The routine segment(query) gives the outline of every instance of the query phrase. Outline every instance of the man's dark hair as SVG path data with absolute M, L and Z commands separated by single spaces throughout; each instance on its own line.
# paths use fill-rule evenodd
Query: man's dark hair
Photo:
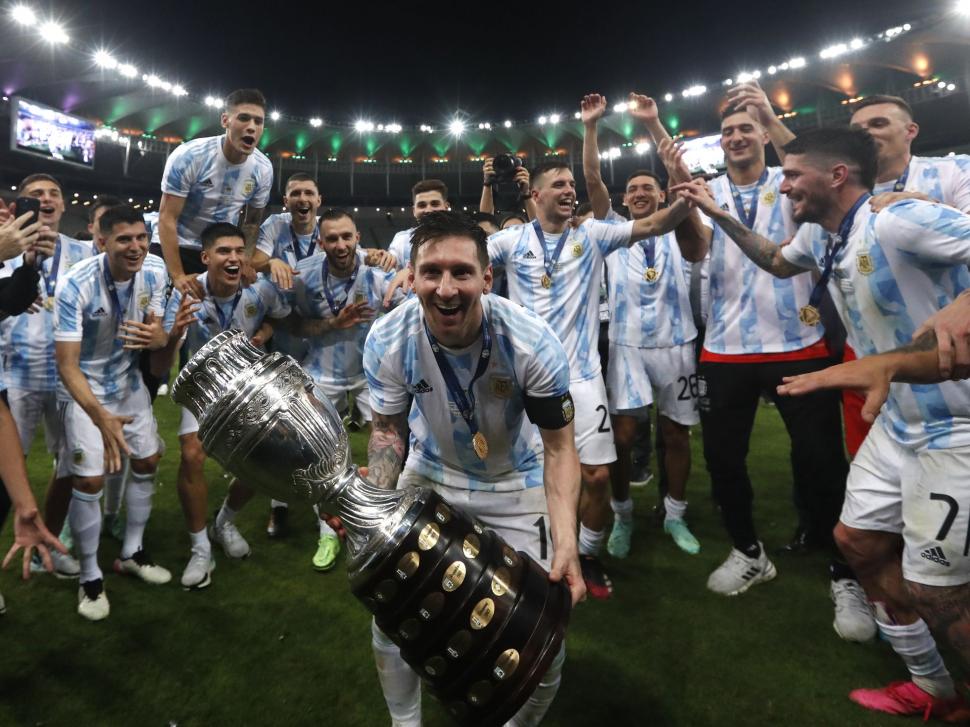
M 720 116 L 721 121 L 729 117 L 739 113 L 744 113 L 749 115 L 756 124 L 760 125 L 760 121 L 754 116 L 749 113 L 746 108 L 736 108 L 732 103 L 728 103 L 721 109 Z
M 439 192 L 443 200 L 448 201 L 448 191 L 447 187 L 443 181 L 435 179 L 427 179 L 420 181 L 413 186 L 412 191 L 412 204 L 418 194 L 430 192 Z
M 475 243 L 478 259 L 483 271 L 488 267 L 490 261 L 487 246 L 487 236 L 484 230 L 463 213 L 454 211 L 436 211 L 422 216 L 411 237 L 411 256 L 410 260 L 413 270 L 417 269 L 416 263 L 418 252 L 422 245 L 449 237 L 457 237 L 468 238 Z
M 320 225 L 327 221 L 335 221 L 344 218 L 350 219 L 351 221 L 355 223 L 354 217 L 346 210 L 338 208 L 329 208 L 322 213 L 320 217 Z
M 99 230 L 105 238 L 111 235 L 116 225 L 123 224 L 136 224 L 140 223 L 144 225 L 144 218 L 141 212 L 126 204 L 112 206 L 104 212 L 99 221 Z
M 201 234 L 201 241 L 203 250 L 209 250 L 218 239 L 226 237 L 237 237 L 245 242 L 245 235 L 242 229 L 236 225 L 226 222 L 217 222 L 206 227 Z
M 824 128 L 805 132 L 786 144 L 783 148 L 785 154 L 824 158 L 829 161 L 847 163 L 859 184 L 869 190 L 874 187 L 877 170 L 877 154 L 875 142 L 868 133 L 860 129 L 840 128 Z
M 905 112 L 911 121 L 914 117 L 912 107 L 901 97 L 890 95 L 874 95 L 869 96 L 858 102 L 852 105 L 852 114 L 856 113 L 860 109 L 875 105 L 886 104 L 893 105 Z
M 500 227 L 504 227 L 510 220 L 518 220 L 522 224 L 528 223 L 528 218 L 526 214 L 522 212 L 513 212 L 506 215 L 501 219 L 500 223 Z
M 577 207 L 574 213 L 574 217 L 582 217 L 594 211 L 590 202 L 584 202 Z
M 530 173 L 531 184 L 534 188 L 540 177 L 549 172 L 563 169 L 570 170 L 571 168 L 568 162 L 561 159 L 556 158 L 541 162 L 534 167 Z
M 237 89 L 230 93 L 226 98 L 225 103 L 226 109 L 230 109 L 240 105 L 247 104 L 255 105 L 265 109 L 267 104 L 265 97 L 260 90 L 253 88 Z
M 98 210 L 123 205 L 124 203 L 121 198 L 111 195 L 105 195 L 103 194 L 98 196 L 90 208 L 88 216 L 89 218 L 89 223 L 93 224 Z
M 316 179 L 307 173 L 298 172 L 289 176 L 283 189 L 287 189 L 291 183 L 300 182 L 310 182 L 314 184 L 319 192 L 319 185 Z
M 39 181 L 47 181 L 56 185 L 59 189 L 63 191 L 63 187 L 57 179 L 51 175 L 44 173 L 35 173 L 29 175 L 22 180 L 18 186 L 17 193 L 19 196 L 29 185 Z
M 480 211 L 470 212 L 469 215 L 470 219 L 477 224 L 484 222 L 493 225 L 497 228 L 499 227 L 499 223 L 498 219 L 495 215 Z
M 639 169 L 629 174 L 624 185 L 624 191 L 625 191 L 631 180 L 640 176 L 645 176 L 653 178 L 656 182 L 658 189 L 663 190 L 663 184 L 659 176 L 655 172 L 645 169 Z

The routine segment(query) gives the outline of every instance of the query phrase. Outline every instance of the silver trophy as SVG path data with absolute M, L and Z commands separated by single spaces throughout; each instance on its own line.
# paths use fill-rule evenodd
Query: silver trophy
M 343 520 L 351 557 L 348 567 L 352 593 L 372 612 L 379 627 L 401 647 L 402 657 L 418 672 L 458 721 L 468 724 L 502 724 L 514 714 L 531 693 L 561 646 L 570 610 L 570 594 L 564 583 L 551 583 L 545 570 L 526 554 L 514 550 L 496 534 L 452 506 L 430 488 L 383 489 L 362 478 L 351 461 L 348 436 L 332 403 L 294 360 L 280 353 L 262 353 L 241 331 L 225 331 L 207 342 L 182 369 L 172 388 L 172 398 L 197 417 L 201 444 L 208 454 L 249 487 L 285 502 L 306 501 Z

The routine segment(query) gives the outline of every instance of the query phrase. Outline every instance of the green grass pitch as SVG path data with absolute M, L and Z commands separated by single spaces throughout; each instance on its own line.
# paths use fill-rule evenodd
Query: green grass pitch
M 173 583 L 153 587 L 110 572 L 120 545 L 106 537 L 99 555 L 113 612 L 105 622 L 89 623 L 75 613 L 77 583 L 40 574 L 24 584 L 13 567 L 0 575 L 0 588 L 9 611 L 0 621 L 0 725 L 389 725 L 373 664 L 367 611 L 350 595 L 342 562 L 329 574 L 314 573 L 309 562 L 317 540 L 311 508 L 294 508 L 290 538 L 272 542 L 265 534 L 269 500 L 258 496 L 239 516 L 238 525 L 254 549 L 247 561 L 229 561 L 215 545 L 217 564 L 210 589 L 185 593 L 177 583 L 190 546 L 174 488 L 178 456 L 176 406 L 166 399 L 157 401 L 156 412 L 168 449 L 161 465 L 153 513 L 145 543 L 155 560 L 173 571 Z M 903 665 L 884 642 L 863 645 L 841 642 L 832 629 L 825 556 L 773 556 L 779 578 L 732 600 L 706 591 L 706 577 L 728 554 L 729 544 L 711 501 L 698 430 L 693 433 L 694 466 L 688 493 L 690 522 L 703 547 L 693 558 L 678 551 L 651 515 L 657 492 L 652 484 L 636 492 L 636 533 L 631 557 L 623 561 L 605 560 L 617 591 L 610 602 L 584 602 L 575 609 L 567 636 L 568 655 L 560 691 L 545 725 L 895 725 L 901 720 L 868 713 L 847 700 L 849 689 L 907 678 Z M 774 408 L 762 406 L 748 459 L 756 492 L 756 520 L 770 553 L 789 539 L 794 527 L 787 436 Z M 29 473 L 39 501 L 50 470 L 38 439 L 29 461 Z M 209 462 L 210 510 L 219 505 L 228 483 L 218 466 Z M 425 725 L 450 725 L 444 710 L 425 697 Z M 365 461 L 366 437 L 354 434 L 355 461 Z M 4 553 L 12 540 L 9 523 L 0 540 Z M 946 654 L 951 669 L 958 668 L 955 656 Z

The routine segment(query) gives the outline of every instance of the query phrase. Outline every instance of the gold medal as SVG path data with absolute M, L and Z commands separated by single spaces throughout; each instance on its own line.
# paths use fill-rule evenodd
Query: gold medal
M 543 288 L 548 289 L 552 287 L 552 281 L 549 275 L 544 273 L 541 279 L 541 284 Z
M 53 312 L 54 308 L 54 297 L 47 297 L 44 302 L 44 307 L 48 312 Z
M 484 461 L 488 454 L 488 444 L 484 435 L 480 431 L 475 433 L 472 439 L 473 448 L 477 456 Z
M 648 282 L 653 283 L 657 281 L 660 275 L 659 271 L 655 268 L 651 267 L 647 268 L 644 274 L 644 279 Z
M 572 253 L 574 257 L 580 257 L 582 253 L 583 249 L 581 243 L 575 243 L 572 247 Z
M 874 264 L 871 255 L 864 252 L 860 252 L 857 257 L 857 267 L 859 272 L 864 275 L 868 275 L 874 272 Z
M 820 314 L 818 308 L 813 305 L 809 304 L 799 309 L 799 319 L 804 325 L 814 326 L 818 324 L 820 320 Z

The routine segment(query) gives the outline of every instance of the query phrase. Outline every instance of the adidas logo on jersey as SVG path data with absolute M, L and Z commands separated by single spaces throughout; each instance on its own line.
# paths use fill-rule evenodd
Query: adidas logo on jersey
M 529 250 L 523 255 L 523 259 L 531 259 L 529 260 L 537 259 L 535 254 L 530 250 Z
M 214 185 L 211 179 L 205 179 L 198 183 L 200 187 L 204 188 L 208 188 L 210 189 L 214 187 Z
M 92 313 L 92 318 L 102 317 L 106 317 L 108 314 L 103 307 L 99 307 L 97 310 Z
M 415 394 L 429 393 L 433 391 L 433 387 L 432 387 L 422 378 L 416 385 L 415 383 L 413 390 Z
M 951 566 L 951 563 L 947 560 L 944 552 L 941 547 L 937 546 L 925 550 L 921 553 L 921 557 L 928 560 L 947 567 Z

